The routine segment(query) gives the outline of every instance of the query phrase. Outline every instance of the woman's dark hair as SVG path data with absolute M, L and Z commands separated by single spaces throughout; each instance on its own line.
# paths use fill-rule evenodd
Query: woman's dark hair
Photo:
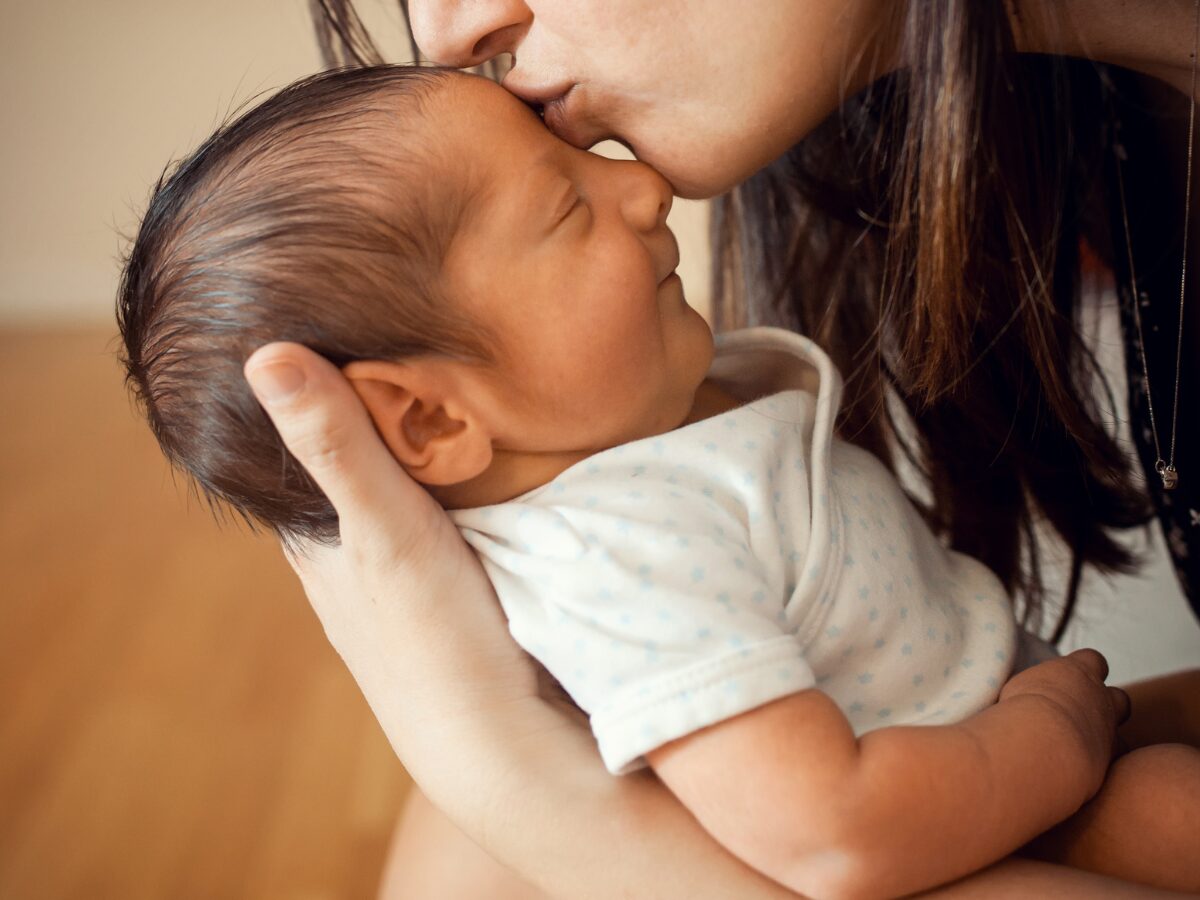
M 325 496 L 287 450 L 243 378 L 242 366 L 255 349 L 275 340 L 300 342 L 341 366 L 355 359 L 394 359 L 432 353 L 476 362 L 487 361 L 489 338 L 439 293 L 437 275 L 466 203 L 453 178 L 431 178 L 440 163 L 424 103 L 450 79 L 470 77 L 444 70 L 384 66 L 327 72 L 293 84 L 216 131 L 200 148 L 160 177 L 123 266 L 117 309 L 128 379 L 166 456 L 193 477 L 216 510 L 226 505 L 284 537 L 332 542 L 338 538 L 337 515 Z
M 1150 505 L 1125 453 L 1103 420 L 1101 396 L 1115 409 L 1109 386 L 1080 332 L 1084 247 L 1112 263 L 1107 186 L 1112 157 L 1111 72 L 1088 61 L 1017 54 L 1003 0 L 932 0 L 898 6 L 908 67 L 869 87 L 777 161 L 717 202 L 714 226 L 720 321 L 726 325 L 768 322 L 799 328 L 827 348 L 848 379 L 842 431 L 886 460 L 899 450 L 922 471 L 930 494 L 925 516 L 951 546 L 988 564 L 1023 603 L 1027 625 L 1039 627 L 1044 597 L 1038 524 L 1047 523 L 1073 554 L 1067 593 L 1053 638 L 1059 639 L 1070 616 L 1085 563 L 1103 572 L 1129 571 L 1136 560 L 1111 532 L 1146 524 Z
M 1084 564 L 1108 573 L 1133 568 L 1134 557 L 1110 532 L 1146 524 L 1151 511 L 1125 454 L 1103 422 L 1098 397 L 1111 392 L 1080 334 L 1081 254 L 1085 246 L 1114 263 L 1110 229 L 1111 134 L 1107 87 L 1122 75 L 1090 62 L 1018 55 L 1004 0 L 922 0 L 894 5 L 908 65 L 852 99 L 786 155 L 716 202 L 713 229 L 717 324 L 724 328 L 769 323 L 800 329 L 824 345 L 848 378 L 842 433 L 894 464 L 897 451 L 916 463 L 930 491 L 923 509 L 932 525 L 954 548 L 986 562 L 1023 603 L 1026 623 L 1039 625 L 1044 591 L 1038 525 L 1044 519 L 1072 550 L 1071 578 L 1055 639 L 1071 614 Z M 328 62 L 366 62 L 374 49 L 349 0 L 312 0 L 314 19 Z

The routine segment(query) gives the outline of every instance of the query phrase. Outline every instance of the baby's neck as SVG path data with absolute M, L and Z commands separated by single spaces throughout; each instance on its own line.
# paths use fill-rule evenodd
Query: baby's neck
M 529 453 L 502 451 L 497 453 L 491 466 L 477 477 L 457 484 L 444 486 L 427 486 L 431 494 L 445 509 L 473 508 L 505 502 L 548 483 L 566 469 L 594 453 L 589 451 L 542 453 Z M 707 379 L 697 389 L 690 412 L 676 427 L 681 427 L 736 408 L 741 402 Z

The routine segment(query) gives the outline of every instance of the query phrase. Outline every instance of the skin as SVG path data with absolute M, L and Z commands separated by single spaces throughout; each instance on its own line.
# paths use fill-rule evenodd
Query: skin
M 273 344 L 254 353 L 246 364 L 247 379 L 285 441 L 342 515 L 340 547 L 307 547 L 287 554 L 333 647 L 341 654 L 404 766 L 433 805 L 417 795 L 394 858 L 411 865 L 393 867 L 383 896 L 454 900 L 464 896 L 516 898 L 729 898 L 783 898 L 797 895 L 746 867 L 711 837 L 658 780 L 641 775 L 615 779 L 603 768 L 585 721 L 540 686 L 535 671 L 510 638 L 483 570 L 429 493 L 407 476 L 380 440 L 349 382 L 331 364 L 297 344 Z M 1053 865 L 1012 858 L 934 893 L 938 898 L 1143 898 L 1180 896 Z M 460 879 L 468 865 L 476 875 L 464 890 Z M 612 855 L 595 847 L 619 848 L 619 866 Z
M 675 268 L 679 259 L 677 242 L 665 222 L 673 200 L 668 183 L 644 163 L 612 160 L 576 149 L 553 136 L 531 110 L 486 78 L 457 78 L 431 106 L 430 132 L 438 135 L 448 177 L 464 180 L 472 201 L 466 222 L 455 236 L 442 267 L 442 288 L 466 317 L 488 331 L 494 363 L 481 366 L 440 358 L 352 363 L 345 369 L 389 448 L 414 478 L 429 486 L 444 507 L 474 506 L 507 500 L 544 483 L 569 466 L 601 449 L 674 429 L 693 416 L 694 407 L 717 394 L 712 385 L 697 394 L 713 355 L 713 336 L 703 317 L 688 305 Z
M 465 68 L 506 52 L 517 60 L 503 85 L 530 103 L 543 103 L 572 87 L 566 102 L 551 103 L 546 116 L 549 127 L 570 143 L 583 148 L 610 137 L 621 141 L 666 177 L 681 197 L 712 197 L 727 190 L 782 154 L 838 107 L 842 99 L 906 63 L 894 27 L 903 4 L 889 0 L 759 0 L 751 9 L 721 0 L 412 0 L 409 7 L 413 32 L 424 53 L 441 64 Z M 1065 0 L 1051 5 L 1038 0 L 1009 1 L 1008 8 L 1020 51 L 1053 52 L 1120 64 L 1162 79 L 1183 91 L 1189 90 L 1193 4 L 1186 0 L 1157 3 L 1152 18 L 1144 4 L 1094 0 Z
M 1107 668 L 1096 651 L 1082 650 L 1019 673 L 1006 684 L 997 703 L 964 720 L 945 726 L 883 728 L 856 738 L 842 712 L 821 691 L 803 691 L 681 738 L 646 754 L 657 774 L 722 843 L 760 870 L 801 893 L 819 897 L 900 896 L 948 882 L 1005 857 L 1060 821 L 1059 839 L 1043 843 L 1039 858 L 1182 891 L 1200 891 L 1200 819 L 1195 808 L 1200 789 L 1200 751 L 1191 746 L 1167 744 L 1136 750 L 1119 761 L 1113 781 L 1105 778 L 1113 753 L 1113 725 L 1128 711 L 1128 697 L 1103 683 Z M 1071 817 L 1089 799 L 1088 814 Z
M 489 334 L 495 361 L 485 366 L 441 357 L 351 363 L 344 370 L 395 458 L 446 507 L 501 503 L 537 487 L 599 450 L 673 429 L 697 417 L 714 342 L 706 322 L 687 305 L 674 270 L 679 253 L 665 220 L 672 198 L 666 181 L 641 162 L 616 162 L 574 148 L 553 136 L 531 110 L 487 79 L 457 78 L 427 103 L 428 128 L 439 136 L 443 171 L 433 176 L 457 185 L 473 200 L 444 260 L 440 289 L 472 323 Z M 676 740 L 647 754 L 655 773 L 715 838 L 747 864 L 800 893 L 838 897 L 909 893 L 953 880 L 997 861 L 1075 811 L 1097 791 L 1110 761 L 1115 724 L 1128 708 L 1124 694 L 1104 686 L 1104 661 L 1091 650 L 1023 672 L 1007 685 L 997 705 L 963 722 L 940 727 L 882 729 L 858 740 L 842 712 L 819 690 L 803 691 Z M 1105 815 L 1082 833 L 1108 835 L 1104 873 L 1121 876 L 1122 824 L 1138 811 L 1133 786 L 1117 802 L 1097 800 Z M 419 829 L 419 803 L 405 821 L 409 843 L 420 847 L 440 832 Z M 1161 886 L 1190 887 L 1194 873 L 1160 865 Z M 1175 845 L 1168 830 L 1153 837 L 1168 858 L 1186 858 L 1195 847 Z M 1160 784 L 1154 766 L 1134 765 L 1128 783 Z M 460 877 L 479 878 L 478 853 L 453 868 Z M 960 824 L 975 821 L 967 841 Z
M 272 345 L 247 363 L 247 377 L 287 444 L 339 510 L 343 541 L 339 548 L 311 549 L 291 560 L 332 643 L 346 661 L 409 772 L 456 827 L 461 843 L 445 842 L 449 866 L 472 841 L 525 876 L 524 882 L 500 865 L 482 873 L 474 896 L 535 896 L 535 889 L 557 897 L 775 897 L 787 893 L 736 864 L 654 780 L 613 780 L 600 768 L 585 730 L 539 697 L 532 670 L 492 617 L 487 581 L 437 505 L 402 470 L 376 433 L 349 383 L 325 362 L 298 345 Z M 764 165 L 834 109 L 841 94 L 904 62 L 876 28 L 878 3 L 856 0 L 758 0 L 752 17 L 715 0 L 473 0 L 414 0 L 410 5 L 421 46 L 429 57 L 451 65 L 470 65 L 501 52 L 516 52 L 517 64 L 506 85 L 528 102 L 544 101 L 575 84 L 581 101 L 551 107 L 547 123 L 578 147 L 610 135 L 627 143 L 685 196 L 712 196 Z M 1150 5 L 1099 0 L 1061 0 L 1065 28 L 1048 27 L 1038 2 L 1010 2 L 1019 49 L 1088 57 L 1129 66 L 1185 90 L 1190 74 L 1191 2 L 1173 0 Z M 1012 859 L 938 892 L 938 897 L 1142 897 L 1162 894 L 1058 867 Z M 585 850 L 609 826 L 621 861 Z M 455 748 L 456 765 L 446 765 L 446 747 Z M 568 796 L 572 814 L 559 813 Z
M 775 158 L 837 106 L 843 80 L 853 87 L 866 82 L 877 54 L 869 38 L 889 16 L 890 0 L 757 3 L 753 14 L 725 0 L 530 0 L 526 2 L 457 3 L 417 0 L 409 5 L 413 32 L 424 53 L 437 62 L 463 68 L 504 52 L 516 54 L 516 65 L 503 81 L 505 87 L 530 102 L 544 102 L 572 87 L 566 103 L 552 103 L 545 114 L 548 126 L 567 141 L 582 148 L 612 137 L 625 143 L 638 157 L 663 173 L 681 197 L 711 196 L 727 189 Z M 747 65 L 742 48 L 748 47 L 773 65 Z M 843 61 L 860 56 L 868 39 L 863 65 L 846 72 Z

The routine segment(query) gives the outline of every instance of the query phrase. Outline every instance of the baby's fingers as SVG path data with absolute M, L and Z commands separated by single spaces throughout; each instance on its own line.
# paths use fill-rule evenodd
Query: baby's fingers
M 352 387 L 334 365 L 301 345 L 277 342 L 259 349 L 248 360 L 243 370 L 249 383 L 290 451 L 305 468 L 338 511 L 342 540 L 349 542 L 351 535 L 368 539 L 386 536 L 391 551 L 404 555 L 404 545 L 420 540 L 437 508 L 430 497 L 413 482 L 386 449 Z
M 1103 683 L 1107 676 L 1109 670 L 1106 658 L 1096 650 L 1087 648 L 1074 651 L 1063 658 L 1081 669 L 1097 682 Z
M 1112 703 L 1117 725 L 1121 725 L 1128 720 L 1132 712 L 1132 706 L 1130 696 L 1123 690 L 1116 687 L 1109 687 L 1108 690 L 1110 702 Z

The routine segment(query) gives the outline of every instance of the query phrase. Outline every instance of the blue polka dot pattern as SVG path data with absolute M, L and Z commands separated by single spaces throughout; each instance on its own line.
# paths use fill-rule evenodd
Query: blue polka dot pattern
M 873 456 L 833 437 L 842 382 L 828 358 L 805 337 L 760 327 L 721 336 L 710 377 L 747 403 L 732 411 L 595 454 L 562 472 L 553 481 L 505 504 L 451 513 L 496 587 L 513 636 L 555 676 L 590 717 L 606 766 L 618 773 L 636 770 L 650 749 L 791 693 L 816 687 L 835 699 L 858 734 L 890 725 L 940 723 L 965 717 L 993 702 L 1012 669 L 1018 634 L 1003 586 L 982 564 L 944 549 L 890 474 Z

